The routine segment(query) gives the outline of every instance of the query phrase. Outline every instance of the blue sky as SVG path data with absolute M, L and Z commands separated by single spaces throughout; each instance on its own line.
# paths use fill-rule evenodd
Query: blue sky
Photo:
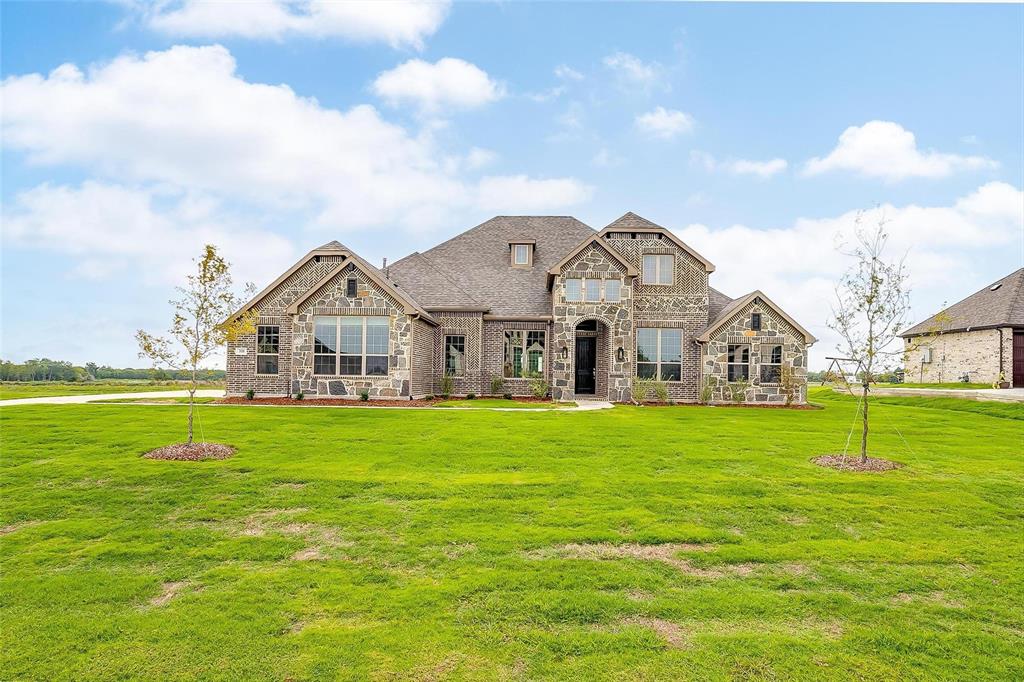
M 760 287 L 823 340 L 812 351 L 812 368 L 833 350 L 835 339 L 826 327 L 833 279 L 847 265 L 834 246 L 849 235 L 855 211 L 880 206 L 891 223 L 893 252 L 907 253 L 917 319 L 1024 265 L 1024 6 L 536 3 L 281 5 L 269 1 L 247 3 L 3 3 L 2 8 L 3 130 L 2 357 L 17 360 L 38 356 L 137 366 L 132 332 L 166 326 L 171 289 L 208 239 L 222 246 L 242 279 L 265 285 L 306 250 L 336 238 L 376 263 L 423 249 L 496 214 L 572 214 L 598 229 L 630 209 L 673 230 L 717 265 L 711 284 L 735 297 Z

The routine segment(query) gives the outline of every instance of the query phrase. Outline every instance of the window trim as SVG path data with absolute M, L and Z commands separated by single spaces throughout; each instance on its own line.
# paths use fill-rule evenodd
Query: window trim
M 594 277 L 567 277 L 563 279 L 562 294 L 566 303 L 622 303 L 622 297 L 621 288 L 622 286 L 622 280 L 615 277 L 602 278 Z M 598 282 L 598 297 L 596 300 L 587 298 L 587 282 Z M 569 298 L 569 281 L 580 282 L 579 287 L 580 293 L 579 298 Z M 609 282 L 617 282 L 619 287 L 617 297 L 613 299 L 608 298 L 607 286 Z
M 528 268 L 533 266 L 533 255 L 534 245 L 527 242 L 512 242 L 510 245 L 510 262 L 512 267 L 523 268 Z M 516 258 L 519 247 L 526 249 L 526 260 L 520 263 Z
M 280 372 L 280 324 L 268 324 L 266 325 L 257 325 L 256 338 L 256 363 L 255 367 L 257 376 L 279 376 Z M 276 338 L 276 352 L 272 353 L 260 352 L 260 342 L 261 330 L 271 328 L 277 330 L 273 333 Z M 261 356 L 271 356 L 276 358 L 276 371 L 272 373 L 264 372 L 259 372 L 260 363 L 259 361 Z
M 728 383 L 734 383 L 740 381 L 750 381 L 750 369 L 751 359 L 750 355 L 751 349 L 751 344 L 747 343 L 738 343 L 734 344 L 727 344 L 726 363 L 726 379 Z M 746 362 L 735 362 L 730 360 L 731 348 L 746 348 L 747 354 L 747 358 Z M 745 368 L 745 377 L 738 379 L 732 379 L 730 369 L 733 366 Z
M 642 284 L 650 286 L 670 286 L 674 285 L 674 277 L 675 255 L 655 253 L 656 254 L 643 254 L 641 264 L 641 280 Z M 655 281 L 651 282 L 647 281 L 646 274 L 647 270 L 644 264 L 648 258 L 654 258 L 655 265 L 653 275 Z M 664 258 L 668 258 L 670 264 L 668 268 L 669 282 L 660 282 L 662 270 L 661 263 Z
M 754 331 L 760 331 L 762 328 L 762 317 L 761 313 L 756 311 L 751 313 L 750 328 Z
M 564 278 L 563 283 L 563 298 L 568 303 L 578 303 L 584 301 L 584 278 L 572 277 L 570 278 Z M 568 282 L 571 281 L 579 282 L 579 297 L 570 299 L 569 296 Z
M 443 366 L 442 371 L 444 376 L 449 376 L 455 378 L 465 378 L 466 340 L 466 333 L 453 333 L 451 334 L 444 334 L 443 357 Z M 449 342 L 448 340 L 454 338 L 462 338 L 462 368 L 460 372 L 454 373 L 449 373 L 448 368 L 448 354 Z
M 683 367 L 683 330 L 675 327 L 637 327 L 635 338 L 635 347 L 634 378 L 640 378 L 639 365 L 655 365 L 655 370 L 654 380 L 669 383 L 679 383 L 683 381 L 682 371 Z M 668 331 L 678 332 L 679 338 L 680 358 L 679 362 L 662 361 L 662 333 Z M 656 338 L 655 361 L 641 361 L 639 357 L 640 349 L 639 336 L 641 331 L 647 329 L 657 331 Z M 679 365 L 679 379 L 662 379 L 662 365 Z
M 315 315 L 313 319 L 313 360 L 311 371 L 313 377 L 333 377 L 349 379 L 358 378 L 366 378 L 373 379 L 390 377 L 392 373 L 390 346 L 391 341 L 390 334 L 392 325 L 390 316 L 374 315 Z M 386 327 L 387 331 L 386 340 L 387 345 L 384 353 L 367 353 L 368 321 L 371 317 L 387 320 Z M 361 321 L 360 351 L 358 355 L 353 353 L 342 353 L 342 319 L 357 319 Z M 334 340 L 335 353 L 316 353 L 316 326 L 317 320 L 330 319 L 334 320 L 335 335 Z M 386 372 L 382 374 L 366 374 L 368 358 L 385 358 Z M 360 372 L 355 374 L 341 373 L 343 357 L 358 357 L 360 361 Z M 325 374 L 316 372 L 316 357 L 334 357 L 334 372 Z
M 528 357 L 529 337 L 530 333 L 541 334 L 544 343 L 541 359 L 541 368 L 540 376 L 547 377 L 548 343 L 547 330 L 539 329 L 504 329 L 503 340 L 503 356 L 502 375 L 505 380 L 521 381 L 532 379 L 523 371 L 523 361 Z M 522 340 L 521 345 L 516 347 L 521 349 L 520 362 L 520 376 L 507 376 L 506 372 L 509 362 L 506 354 L 509 348 L 508 337 L 510 333 L 522 333 Z M 513 366 L 513 375 L 516 370 Z

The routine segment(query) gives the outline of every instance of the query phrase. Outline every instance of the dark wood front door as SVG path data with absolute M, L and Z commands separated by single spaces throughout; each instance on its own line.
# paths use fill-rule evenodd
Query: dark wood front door
M 594 395 L 596 388 L 596 337 L 577 337 L 575 347 L 575 394 Z
M 1012 375 L 1012 386 L 1016 388 L 1020 387 L 1024 387 L 1024 332 L 1014 331 L 1013 336 Z

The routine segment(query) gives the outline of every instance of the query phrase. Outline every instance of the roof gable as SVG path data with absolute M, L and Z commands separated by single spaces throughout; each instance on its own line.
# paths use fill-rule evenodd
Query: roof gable
M 622 266 L 627 276 L 637 276 L 639 273 L 636 267 L 627 260 L 606 242 L 601 239 L 596 233 L 585 238 L 579 245 L 549 269 L 548 274 L 552 276 L 559 275 L 563 267 L 587 249 L 593 246 L 600 249 Z M 551 281 L 549 277 L 549 286 Z
M 1024 327 L 1024 267 L 998 280 L 922 322 L 909 328 L 900 334 L 903 338 L 928 334 L 1005 326 Z M 946 319 L 939 319 L 940 314 Z
M 671 231 L 632 212 L 628 212 L 605 227 L 599 232 L 599 236 L 603 237 L 612 232 L 633 232 L 656 233 L 662 235 L 702 264 L 708 274 L 716 269 L 713 264 L 691 247 L 684 242 Z
M 798 332 L 803 335 L 806 344 L 810 345 L 818 341 L 814 336 L 759 290 L 755 290 L 746 295 L 731 301 L 723 307 L 716 318 L 699 334 L 694 339 L 699 342 L 709 342 L 712 334 L 729 321 L 735 313 L 754 301 L 759 300 L 778 314 Z

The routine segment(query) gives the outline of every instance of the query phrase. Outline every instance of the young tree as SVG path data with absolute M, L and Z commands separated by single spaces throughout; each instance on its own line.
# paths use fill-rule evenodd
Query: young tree
M 889 261 L 885 259 L 885 249 L 888 237 L 885 227 L 887 222 L 882 215 L 874 227 L 868 228 L 862 225 L 864 213 L 857 215 L 854 233 L 855 243 L 852 250 L 845 253 L 855 260 L 836 286 L 836 302 L 828 325 L 840 335 L 845 346 L 837 348 L 860 365 L 862 388 L 862 429 L 860 461 L 866 463 L 869 428 L 869 413 L 868 390 L 874 372 L 889 356 L 902 354 L 903 349 L 889 350 L 893 343 L 899 339 L 898 332 L 904 327 L 909 309 L 909 291 L 904 260 Z
M 200 365 L 220 347 L 242 335 L 255 332 L 256 313 L 251 311 L 234 318 L 228 319 L 241 305 L 242 299 L 234 293 L 228 263 L 218 254 L 215 246 L 206 244 L 203 256 L 197 263 L 197 272 L 188 276 L 186 286 L 175 288 L 182 295 L 179 299 L 169 301 L 175 310 L 168 337 L 156 336 L 140 329 L 135 336 L 140 348 L 139 357 L 151 359 L 156 366 L 166 366 L 189 374 L 188 446 L 193 443 L 193 427 L 194 399 Z M 246 293 L 252 292 L 252 285 L 247 285 Z

